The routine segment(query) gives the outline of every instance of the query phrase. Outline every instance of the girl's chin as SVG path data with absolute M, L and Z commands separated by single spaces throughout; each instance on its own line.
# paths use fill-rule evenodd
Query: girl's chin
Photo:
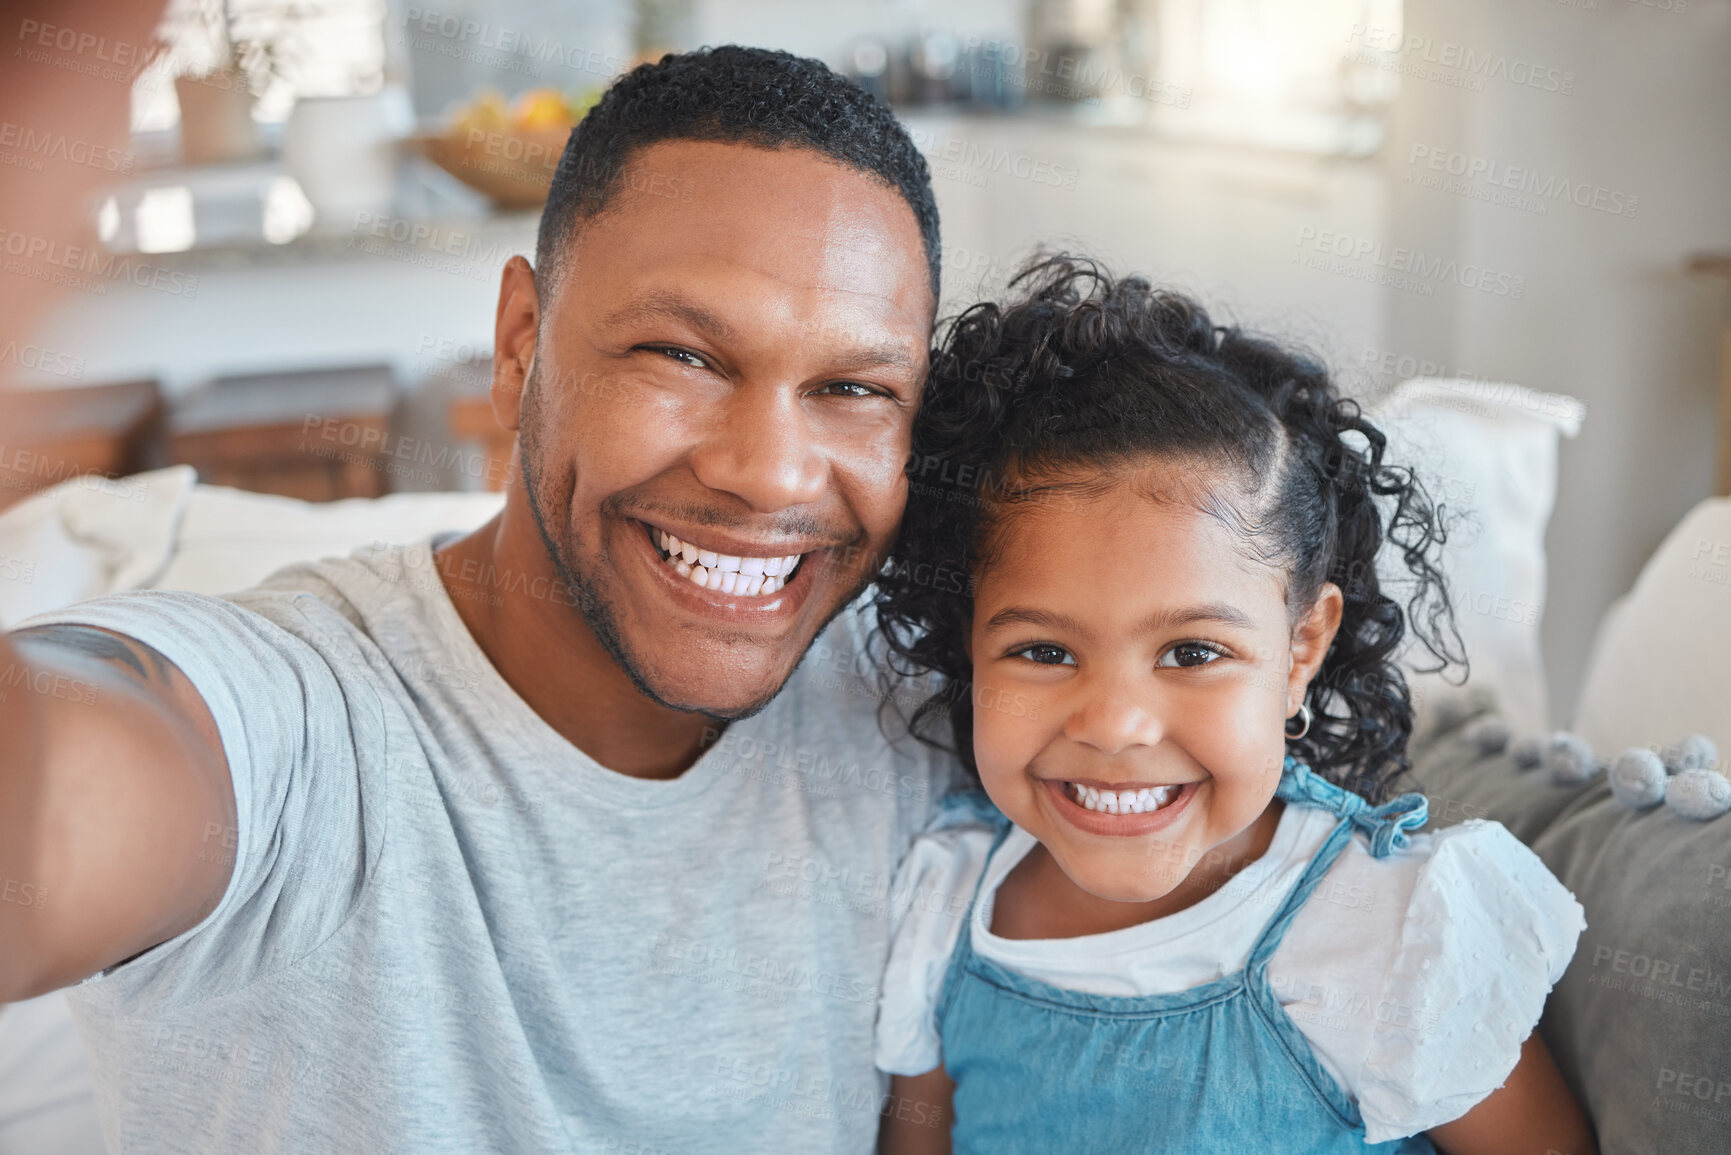
M 1147 890 L 1131 892 L 1119 890 L 1083 888 L 1095 897 L 1103 900 L 1130 905 L 1143 905 L 1153 903 L 1167 897 L 1170 891 Z
M 1106 901 L 1133 904 L 1151 903 L 1167 898 L 1179 883 L 1179 879 L 1140 878 L 1130 881 L 1122 871 L 1114 871 L 1106 864 L 1089 864 L 1088 868 L 1070 869 L 1070 865 L 1060 859 L 1059 865 L 1073 884 L 1091 896 Z

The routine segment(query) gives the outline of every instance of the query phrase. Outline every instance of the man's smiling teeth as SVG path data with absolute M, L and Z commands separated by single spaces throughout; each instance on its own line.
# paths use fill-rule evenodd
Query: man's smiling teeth
M 652 539 L 665 556 L 665 560 L 683 577 L 702 588 L 717 590 L 729 595 L 760 596 L 775 593 L 786 584 L 803 555 L 798 554 L 781 557 L 745 557 L 719 554 L 699 548 L 657 528 L 650 526 Z
M 1074 782 L 1066 782 L 1065 787 L 1070 797 L 1080 805 L 1088 809 L 1113 814 L 1131 814 L 1151 812 L 1170 802 L 1182 788 L 1180 784 L 1119 791 L 1103 791 Z

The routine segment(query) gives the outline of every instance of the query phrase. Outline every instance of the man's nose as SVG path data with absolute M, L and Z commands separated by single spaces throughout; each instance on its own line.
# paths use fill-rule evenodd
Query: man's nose
M 757 512 L 773 512 L 816 501 L 822 495 L 827 467 L 795 389 L 765 385 L 746 385 L 732 391 L 711 413 L 712 421 L 690 460 L 698 480 L 710 489 L 733 494 Z
M 1072 741 L 1092 747 L 1106 756 L 1116 755 L 1132 747 L 1156 745 L 1163 737 L 1164 725 L 1153 703 L 1148 701 L 1146 692 L 1139 694 L 1123 679 L 1103 678 L 1077 688 L 1081 695 L 1065 719 L 1063 734 Z

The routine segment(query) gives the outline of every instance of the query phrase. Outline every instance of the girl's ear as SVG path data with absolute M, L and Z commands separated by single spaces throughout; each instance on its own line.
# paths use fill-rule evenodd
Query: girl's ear
M 1321 666 L 1341 623 L 1344 601 L 1341 590 L 1333 583 L 1324 583 L 1312 606 L 1293 629 L 1291 644 L 1292 663 L 1289 670 L 1286 709 L 1288 718 L 1296 713 L 1304 701 L 1309 684 Z

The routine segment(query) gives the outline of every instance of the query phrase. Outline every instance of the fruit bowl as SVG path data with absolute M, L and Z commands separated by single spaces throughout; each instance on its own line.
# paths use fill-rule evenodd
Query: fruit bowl
M 532 209 L 542 207 L 571 130 L 567 127 L 522 131 L 454 127 L 442 133 L 417 135 L 411 140 L 419 152 L 438 167 L 490 198 L 498 207 L 508 209 Z
M 600 96 L 600 89 L 568 94 L 547 87 L 525 91 L 508 107 L 502 94 L 492 89 L 482 89 L 452 114 L 449 126 L 440 132 L 419 134 L 411 138 L 415 148 L 432 163 L 507 209 L 532 209 L 542 207 L 571 131 Z

